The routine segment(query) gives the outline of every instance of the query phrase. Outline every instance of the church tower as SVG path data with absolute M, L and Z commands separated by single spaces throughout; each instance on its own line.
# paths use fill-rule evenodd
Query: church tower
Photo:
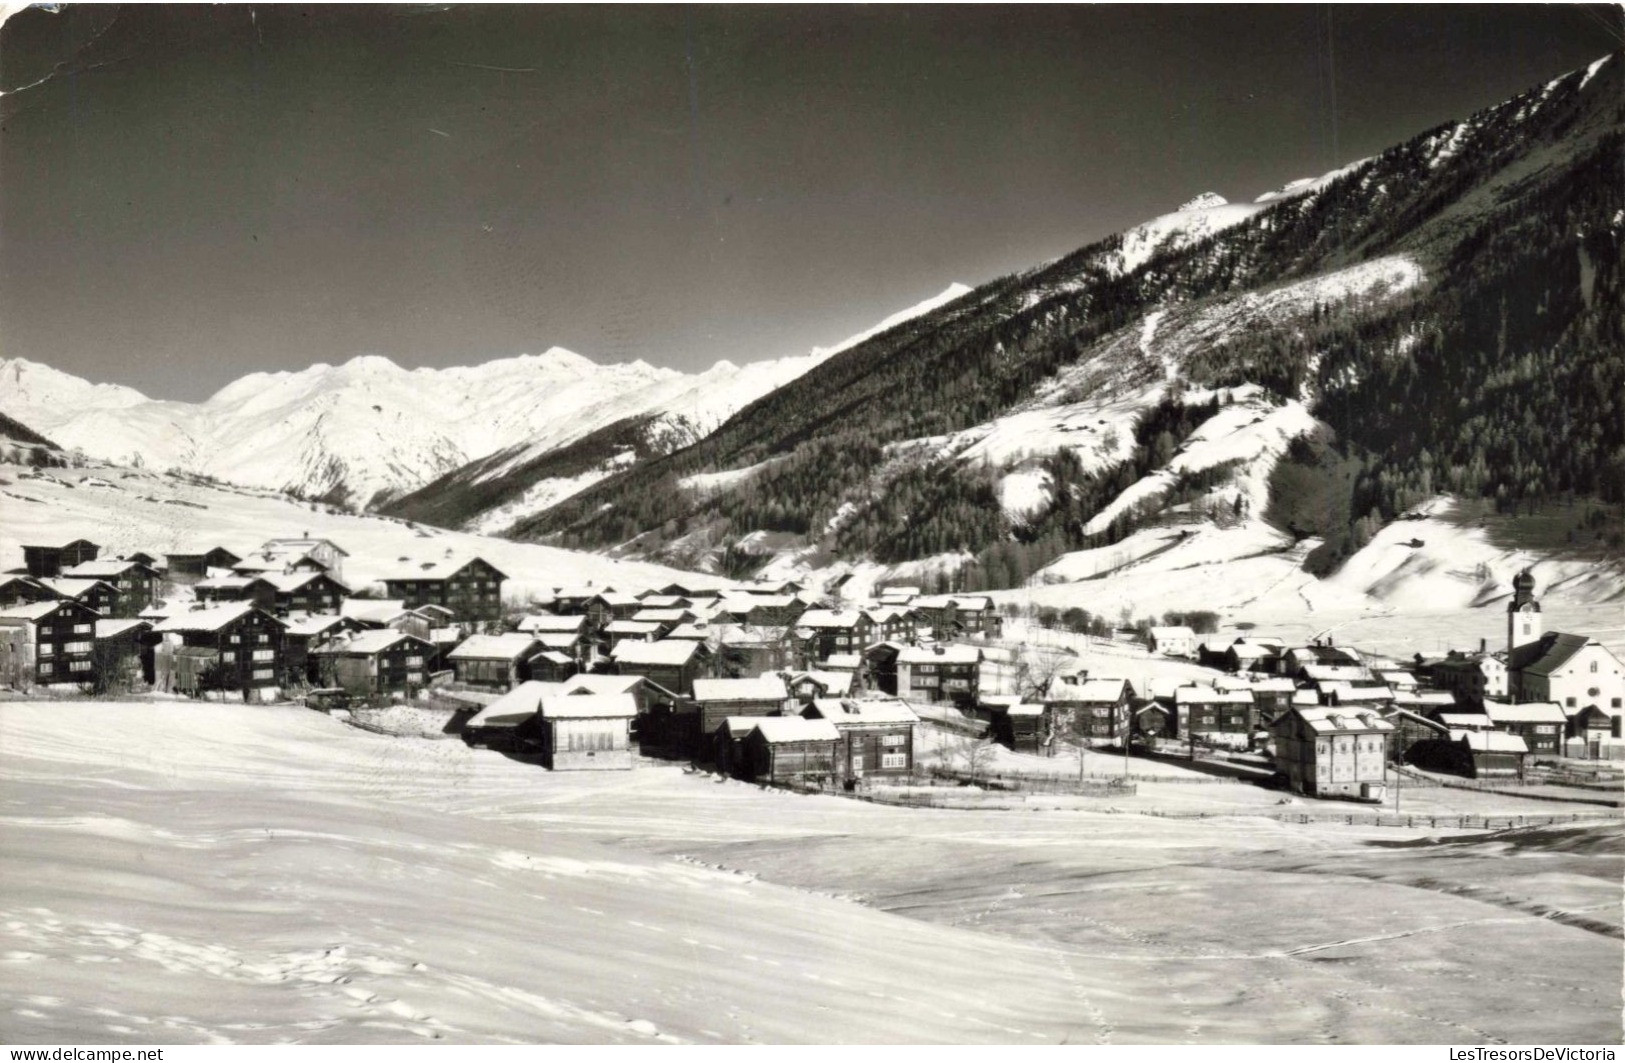
M 1513 582 L 1514 593 L 1509 603 L 1507 627 L 1508 635 L 1507 648 L 1510 655 L 1520 647 L 1539 641 L 1543 635 L 1540 605 L 1534 596 L 1534 578 L 1527 568 L 1515 575 Z

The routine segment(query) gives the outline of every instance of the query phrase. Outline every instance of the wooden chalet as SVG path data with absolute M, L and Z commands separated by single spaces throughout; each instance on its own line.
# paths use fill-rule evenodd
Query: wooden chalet
M 1523 737 L 1532 755 L 1560 755 L 1563 750 L 1563 739 L 1568 727 L 1568 718 L 1562 706 L 1554 702 L 1540 702 L 1513 704 L 1487 702 L 1484 706 L 1484 713 L 1496 730 Z
M 309 650 L 319 686 L 340 689 L 351 695 L 366 696 L 413 692 L 426 684 L 434 659 L 434 646 L 426 640 L 392 629 L 380 629 L 340 635 Z
M 658 625 L 659 630 L 657 638 L 665 638 L 680 625 L 696 620 L 696 615 L 687 608 L 677 607 L 649 607 L 645 598 L 645 607 L 631 617 L 631 622 L 642 623 L 650 623 Z
M 1295 679 L 1308 679 L 1305 669 L 1309 666 L 1321 666 L 1333 668 L 1344 667 L 1364 668 L 1363 662 L 1357 654 L 1347 649 L 1335 646 L 1328 639 L 1283 651 L 1279 673 Z
M 535 736 L 535 718 L 544 695 L 563 693 L 561 684 L 530 680 L 518 684 L 500 696 L 492 700 L 462 724 L 461 734 L 466 744 L 502 750 L 518 750 Z
M 37 579 L 63 575 L 65 569 L 96 560 L 102 550 L 99 545 L 84 539 L 77 539 L 60 545 L 26 545 L 22 547 L 27 574 Z
M 889 779 L 909 776 L 915 767 L 915 733 L 920 717 L 902 701 L 893 699 L 852 701 L 835 698 L 817 698 L 802 710 L 802 717 L 810 719 L 824 719 L 834 724 L 841 739 L 837 752 L 837 775 L 845 781 L 856 783 L 866 779 Z
M 156 677 L 156 636 L 152 634 L 153 623 L 140 619 L 97 619 L 94 628 L 94 666 L 95 684 L 98 691 L 124 693 L 142 689 L 151 685 Z
M 86 605 L 72 600 L 58 599 L 0 608 L 0 682 L 22 690 L 38 685 L 93 685 L 95 681 L 95 625 L 100 615 Z
M 1277 770 L 1284 775 L 1291 790 L 1311 796 L 1380 800 L 1384 793 L 1388 740 L 1394 726 L 1372 709 L 1296 705 L 1277 719 L 1271 728 Z
M 214 575 L 198 581 L 193 585 L 194 596 L 200 604 L 215 605 L 233 603 L 247 603 L 274 614 L 276 610 L 277 588 L 266 576 L 237 573 L 229 575 Z
M 864 608 L 861 613 L 870 621 L 869 641 L 881 640 L 886 641 L 911 642 L 916 638 L 917 632 L 916 616 L 913 610 L 904 605 L 883 604 Z M 853 652 L 861 652 L 863 647 L 853 646 Z
M 77 601 L 95 610 L 104 617 L 115 617 L 119 612 L 120 592 L 111 582 L 99 579 L 55 577 L 41 579 L 38 583 L 57 598 Z
M 518 633 L 495 635 L 473 635 L 457 644 L 446 656 L 457 682 L 472 686 L 508 690 L 531 678 L 527 671 L 527 662 L 544 648 L 531 636 Z
M 749 771 L 748 754 L 744 743 L 762 717 L 756 716 L 727 717 L 715 732 L 709 753 L 713 766 L 722 774 L 745 779 Z
M 861 610 L 808 609 L 795 619 L 795 631 L 802 657 L 809 662 L 820 662 L 837 653 L 861 652 L 869 643 L 874 626 L 869 616 Z
M 718 606 L 718 618 L 746 627 L 769 628 L 780 628 L 795 624 L 808 607 L 805 601 L 793 595 L 759 595 L 746 594 L 723 598 Z
M 631 620 L 634 615 L 643 609 L 642 601 L 632 594 L 612 591 L 604 591 L 594 596 L 586 602 L 583 610 L 587 619 L 587 626 L 590 631 L 599 632 L 605 631 L 610 623 L 617 620 Z
M 637 703 L 631 694 L 592 694 L 581 691 L 542 696 L 536 717 L 539 744 L 545 765 L 553 770 L 629 770 L 635 765 L 630 726 L 638 713 Z
M 166 578 L 171 582 L 184 585 L 196 584 L 210 575 L 211 570 L 230 569 L 244 559 L 240 556 L 222 547 L 216 546 L 206 550 L 186 552 L 175 552 L 166 554 Z
M 386 593 L 405 602 L 409 609 L 433 604 L 450 609 L 459 622 L 495 622 L 502 618 L 501 586 L 508 577 L 494 566 L 478 557 L 465 560 L 450 559 L 419 563 L 385 579 Z
M 307 534 L 300 537 L 274 538 L 265 542 L 258 552 L 289 558 L 312 560 L 337 580 L 343 581 L 343 560 L 349 553 L 328 539 L 311 537 Z
M 599 595 L 608 592 L 612 592 L 617 589 L 606 585 L 599 587 L 588 586 L 563 586 L 553 588 L 553 599 L 549 607 L 556 615 L 585 615 L 587 603 Z
M 995 740 L 1016 752 L 1041 754 L 1049 752 L 1052 738 L 1051 717 L 1043 704 L 1018 701 L 992 712 L 991 731 Z
M 840 733 L 832 722 L 821 719 L 805 719 L 798 716 L 758 717 L 755 725 L 743 741 L 744 777 L 767 784 L 834 782 L 839 776 Z
M 627 641 L 651 643 L 659 639 L 661 632 L 661 625 L 657 623 L 616 619 L 608 622 L 602 629 L 603 637 L 607 643 L 608 650 L 612 653 L 615 647 Z
M 314 684 L 318 683 L 318 674 L 310 651 L 338 636 L 364 630 L 363 626 L 351 619 L 334 615 L 293 616 L 286 620 L 283 647 L 285 678 L 288 685 Z
M 1223 736 L 1227 742 L 1246 743 L 1258 725 L 1252 692 L 1248 690 L 1221 690 L 1214 687 L 1187 685 L 1175 689 L 1174 700 L 1177 714 L 1176 731 L 1177 735 L 1215 740 Z
M 274 589 L 274 611 L 276 615 L 284 617 L 294 614 L 339 614 L 342 602 L 352 595 L 351 589 L 327 572 L 296 572 L 266 576 Z
M 620 675 L 641 676 L 674 696 L 688 698 L 693 694 L 695 681 L 707 671 L 710 655 L 701 643 L 682 640 L 663 640 L 649 643 L 623 641 L 610 655 Z
M 72 579 L 100 580 L 115 586 L 117 596 L 110 616 L 117 618 L 135 618 L 154 601 L 160 577 L 156 569 L 136 560 L 118 560 L 104 561 L 94 560 L 63 568 L 60 575 Z
M 1069 682 L 1051 682 L 1044 703 L 1056 722 L 1056 729 L 1073 735 L 1086 741 L 1119 739 L 1127 731 L 1129 724 L 1129 707 L 1135 695 L 1134 687 L 1125 679 L 1101 678 L 1085 679 Z
M 902 648 L 895 656 L 896 677 L 895 690 L 897 696 L 931 702 L 974 703 L 979 689 L 979 674 L 982 652 L 978 647 L 937 643 L 929 646 L 910 646 Z
M 283 648 L 286 623 L 248 603 L 233 603 L 176 614 L 157 622 L 152 630 L 164 640 L 157 645 L 156 682 L 161 690 L 192 694 L 214 691 L 242 691 L 245 701 L 265 696 L 281 687 L 285 671 Z
M 783 679 L 792 700 L 806 705 L 819 698 L 844 698 L 852 694 L 856 675 L 851 672 L 838 672 L 823 670 L 806 670 L 777 673 Z
M 562 682 L 580 673 L 580 662 L 571 654 L 552 649 L 544 649 L 531 657 L 526 663 L 526 671 L 533 679 L 545 681 Z M 544 639 L 549 636 L 538 637 Z
M 784 712 L 790 704 L 789 694 L 782 679 L 774 674 L 751 679 L 694 679 L 692 699 L 698 712 L 697 728 L 702 741 L 710 741 L 723 720 L 729 717 L 756 717 L 774 715 Z
M 939 639 L 958 634 L 997 637 L 1002 631 L 1002 618 L 991 598 L 979 595 L 936 595 L 912 599 L 910 605 L 922 624 L 930 627 L 934 637 Z
M 56 600 L 61 598 L 40 580 L 21 574 L 0 574 L 0 608 L 41 601 Z

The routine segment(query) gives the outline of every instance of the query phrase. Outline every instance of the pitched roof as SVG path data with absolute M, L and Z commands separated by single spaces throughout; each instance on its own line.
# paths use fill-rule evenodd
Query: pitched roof
M 1045 710 L 1045 706 L 1041 704 L 1019 703 L 1010 706 L 1005 710 L 1009 716 L 1028 717 L 1034 717 L 1041 716 Z
M 240 590 L 245 589 L 257 583 L 271 583 L 266 577 L 255 575 L 238 575 L 234 576 L 213 576 L 200 580 L 195 584 L 196 588 L 211 590 Z
M 1493 728 L 1493 721 L 1486 715 L 1479 713 L 1451 713 L 1439 712 L 1437 716 L 1438 722 L 1454 730 L 1488 730 Z
M 770 744 L 778 743 L 820 741 L 838 741 L 840 737 L 839 731 L 832 722 L 822 719 L 808 719 L 798 716 L 756 718 L 755 731 Z
M 518 726 L 535 715 L 544 696 L 562 693 L 562 684 L 537 681 L 525 681 L 491 702 L 464 724 L 465 729 L 471 728 L 498 727 L 506 728 Z
M 582 636 L 578 633 L 550 631 L 531 633 L 533 638 L 551 650 L 573 649 L 580 641 Z
M 451 578 L 467 566 L 479 561 L 491 568 L 501 580 L 508 576 L 480 556 L 466 556 L 411 563 L 409 567 L 403 567 L 383 577 L 386 582 L 435 581 Z
M 152 573 L 151 567 L 138 560 L 104 560 L 88 561 L 62 569 L 62 575 L 73 578 L 83 578 L 102 579 L 118 576 L 133 568 L 144 569 Z
M 1526 754 L 1530 751 L 1523 736 L 1490 730 L 1459 730 L 1451 729 L 1450 739 L 1462 742 L 1473 752 Z
M 153 625 L 149 621 L 138 619 L 97 619 L 94 625 L 94 637 L 98 639 L 111 638 L 125 634 L 132 630 L 140 628 L 150 629 Z
M 579 633 L 587 618 L 583 615 L 560 616 L 549 614 L 534 614 L 522 617 L 517 626 L 520 632 Z
M 842 671 L 855 670 L 862 665 L 862 656 L 858 653 L 838 653 L 829 655 L 822 663 L 825 670 L 838 670 Z
M 1125 696 L 1129 685 L 1127 679 L 1098 678 L 1077 683 L 1063 682 L 1051 682 L 1048 697 L 1050 701 L 1095 703 L 1112 703 Z
M 339 608 L 339 616 L 369 622 L 384 623 L 408 611 L 404 599 L 372 599 L 348 598 L 341 602 Z
M 460 643 L 448 654 L 448 659 L 489 659 L 512 660 L 531 654 L 541 647 L 530 635 L 515 633 L 497 635 L 479 634 L 471 636 Z
M 351 589 L 326 571 L 314 572 L 305 571 L 301 572 L 270 574 L 263 578 L 274 585 L 279 592 L 290 593 L 316 580 L 327 579 L 346 591 Z
M 611 653 L 611 657 L 620 664 L 681 666 L 688 664 L 699 651 L 697 643 L 693 641 L 668 639 L 648 643 L 628 640 L 619 643 Z
M 646 607 L 635 613 L 631 619 L 636 622 L 663 623 L 681 623 L 692 615 L 688 609 L 676 607 L 664 608 Z
M 1390 732 L 1395 728 L 1392 723 L 1384 719 L 1373 710 L 1362 708 L 1328 707 L 1294 707 L 1293 712 L 1301 718 L 1311 731 L 1318 733 L 1338 733 L 1342 732 L 1367 733 Z
M 1150 633 L 1153 638 L 1163 641 L 1178 639 L 1185 639 L 1194 640 L 1195 632 L 1189 626 L 1155 626 L 1150 628 Z
M 10 619 L 39 620 L 61 608 L 75 603 L 58 599 L 10 606 L 0 610 L 0 618 Z
M 286 621 L 287 626 L 286 634 L 307 637 L 321 634 L 345 623 L 346 618 L 338 615 L 320 614 L 291 617 Z
M 769 675 L 755 678 L 721 679 L 696 679 L 693 683 L 693 697 L 696 702 L 762 701 L 784 701 L 788 696 L 783 680 L 776 675 Z
M 265 618 L 285 627 L 284 622 L 273 617 L 249 603 L 238 602 L 224 604 L 209 608 L 174 614 L 158 622 L 153 629 L 157 632 L 211 632 L 220 630 L 249 614 L 258 612 Z
M 393 629 L 384 628 L 362 631 L 345 640 L 333 640 L 315 649 L 314 653 L 332 655 L 371 655 L 387 649 L 404 640 L 421 643 L 427 648 L 430 644 L 409 634 Z
M 809 609 L 801 614 L 796 621 L 796 626 L 817 629 L 843 629 L 857 626 L 863 618 L 862 612 L 856 609 L 842 610 L 820 609 Z
M 1178 687 L 1175 691 L 1175 704 L 1252 704 L 1254 700 L 1251 689 L 1227 690 L 1220 690 L 1216 688 L 1189 685 Z
M 977 664 L 981 659 L 981 651 L 978 647 L 953 644 L 938 644 L 934 646 L 910 646 L 902 649 L 898 656 L 899 663 L 914 664 Z
M 102 579 L 49 577 L 38 580 L 38 584 L 66 598 L 78 599 L 99 586 L 116 592 L 116 588 Z
M 1484 714 L 1495 723 L 1540 723 L 1561 724 L 1566 723 L 1567 717 L 1562 706 L 1554 702 L 1544 702 L 1513 704 L 1486 702 L 1484 706 Z
M 1542 676 L 1548 675 L 1563 665 L 1593 640 L 1583 635 L 1560 632 L 1549 632 L 1537 642 L 1514 648 L 1508 663 L 1509 668 L 1533 675 Z
M 581 690 L 596 694 L 609 694 L 630 693 L 638 688 L 644 681 L 643 677 L 637 676 L 584 673 L 572 677 L 561 684 L 566 693 Z
M 550 719 L 615 718 L 632 718 L 638 714 L 637 701 L 628 693 L 611 694 L 565 693 L 547 695 L 541 698 L 539 712 L 542 717 Z

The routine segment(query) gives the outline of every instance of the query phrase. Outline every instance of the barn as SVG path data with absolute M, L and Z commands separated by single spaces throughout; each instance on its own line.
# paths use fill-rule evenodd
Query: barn
M 747 778 L 768 784 L 832 782 L 838 775 L 838 749 L 841 737 L 835 725 L 827 720 L 812 720 L 791 716 L 787 717 L 761 717 L 743 742 Z
M 418 637 L 392 629 L 380 629 L 339 636 L 310 650 L 320 686 L 343 688 L 347 694 L 365 696 L 412 692 L 426 684 L 434 653 L 433 645 Z
M 638 712 L 636 701 L 630 694 L 595 694 L 576 692 L 542 696 L 536 718 L 544 763 L 553 770 L 630 770 L 635 763 L 631 742 L 631 725 Z
M 469 685 L 507 690 L 528 679 L 525 663 L 544 648 L 530 635 L 509 633 L 498 635 L 474 635 L 462 641 L 446 655 L 457 682 Z

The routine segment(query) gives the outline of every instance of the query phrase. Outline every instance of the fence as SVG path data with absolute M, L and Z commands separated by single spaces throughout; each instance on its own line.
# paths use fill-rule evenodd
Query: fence
M 984 772 L 973 774 L 938 767 L 928 770 L 926 778 L 958 785 L 976 785 L 985 789 L 1015 792 L 1060 793 L 1089 796 L 1106 796 L 1131 794 L 1135 792 L 1135 787 L 1122 781 L 1121 776 L 1079 778 L 1076 774 L 1063 774 L 1013 775 Z

